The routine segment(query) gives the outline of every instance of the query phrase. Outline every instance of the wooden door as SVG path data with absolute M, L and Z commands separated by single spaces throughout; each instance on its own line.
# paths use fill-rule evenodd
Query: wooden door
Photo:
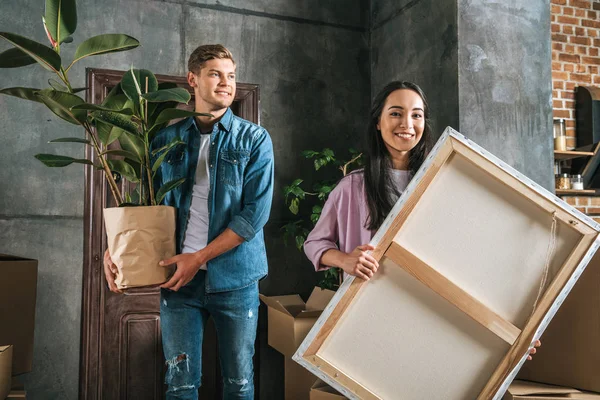
M 102 260 L 106 245 L 106 238 L 101 209 L 115 205 L 102 172 L 89 167 L 85 170 L 84 250 L 82 314 L 82 331 L 80 361 L 80 399 L 87 400 L 160 400 L 164 398 L 164 374 L 166 370 L 161 341 L 159 306 L 159 288 L 132 289 L 121 295 L 110 292 L 104 278 Z M 205 334 L 203 349 L 203 381 L 199 393 L 201 399 L 219 399 L 221 395 L 221 382 L 214 326 L 211 320 Z M 100 104 L 108 93 L 121 79 L 123 71 L 87 69 L 87 102 Z M 238 83 L 236 95 L 232 109 L 236 115 L 259 124 L 259 85 Z M 184 77 L 157 75 L 158 82 L 174 82 L 190 91 L 192 95 L 189 108 L 193 108 L 193 94 Z M 86 159 L 97 161 L 89 146 L 86 152 Z M 130 189 L 122 182 L 118 182 L 124 192 Z M 259 359 L 255 357 L 255 371 L 259 370 Z M 255 382 L 257 394 L 260 383 Z M 255 380 L 259 377 L 259 373 L 255 372 Z

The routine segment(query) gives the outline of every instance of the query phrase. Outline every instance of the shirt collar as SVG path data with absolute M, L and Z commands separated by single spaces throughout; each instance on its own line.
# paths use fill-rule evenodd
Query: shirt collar
M 234 115 L 230 108 L 228 108 L 221 118 L 218 123 L 220 128 L 226 131 L 226 132 L 230 132 L 233 121 L 233 117 Z M 197 125 L 195 117 L 189 117 L 185 124 L 183 128 L 187 130 L 193 128 L 199 132 L 201 132 Z

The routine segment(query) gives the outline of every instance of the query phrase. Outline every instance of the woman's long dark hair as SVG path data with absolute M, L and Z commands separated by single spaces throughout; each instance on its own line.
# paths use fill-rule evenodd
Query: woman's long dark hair
M 391 93 L 400 89 L 408 89 L 417 93 L 422 99 L 424 106 L 425 125 L 421 140 L 409 153 L 409 164 L 408 168 L 411 175 L 414 175 L 423 162 L 431 147 L 432 128 L 430 119 L 429 106 L 423 91 L 419 86 L 413 83 L 404 81 L 393 81 L 386 85 L 376 96 L 373 101 L 367 131 L 366 157 L 364 171 L 364 179 L 367 203 L 369 211 L 369 218 L 367 222 L 367 229 L 375 230 L 379 228 L 395 203 L 393 198 L 397 198 L 398 193 L 390 193 L 390 189 L 395 187 L 391 177 L 392 160 L 381 133 L 377 128 L 386 100 Z

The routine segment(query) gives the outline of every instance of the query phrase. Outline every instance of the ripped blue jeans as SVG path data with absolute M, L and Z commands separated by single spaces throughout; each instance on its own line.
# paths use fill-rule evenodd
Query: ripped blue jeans
M 200 270 L 191 282 L 176 292 L 161 289 L 161 324 L 163 349 L 168 368 L 164 382 L 168 385 L 166 400 L 183 399 L 198 400 L 198 389 L 201 384 L 202 339 L 208 318 L 212 315 L 216 328 L 223 379 L 223 399 L 254 399 L 253 359 L 258 317 L 259 298 L 258 293 L 258 281 L 242 289 L 227 292 L 205 293 L 205 271 Z

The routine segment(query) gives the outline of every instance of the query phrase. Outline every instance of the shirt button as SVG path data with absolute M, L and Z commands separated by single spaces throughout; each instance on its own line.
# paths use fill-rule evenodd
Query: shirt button
M 211 165 L 208 167 L 213 168 L 213 164 L 209 164 Z
M 237 164 L 237 160 L 233 160 L 234 165 L 236 162 Z
M 211 144 L 213 147 L 215 144 L 214 140 Z

